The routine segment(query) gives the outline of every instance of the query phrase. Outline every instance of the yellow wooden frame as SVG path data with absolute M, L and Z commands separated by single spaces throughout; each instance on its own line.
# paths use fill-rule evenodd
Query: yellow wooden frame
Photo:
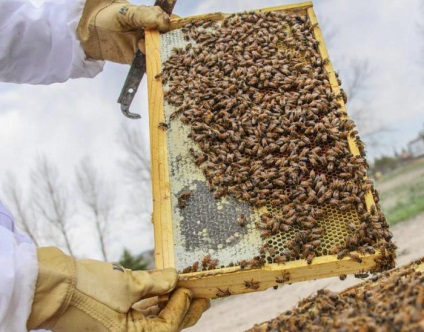
M 316 257 L 309 266 L 305 260 L 301 260 L 279 264 L 267 264 L 260 269 L 243 270 L 238 266 L 208 271 L 180 274 L 178 285 L 192 290 L 195 297 L 204 298 L 216 298 L 223 294 L 239 294 L 266 289 L 279 284 L 275 281 L 282 278 L 285 272 L 290 278 L 286 283 L 291 283 L 346 274 L 368 271 L 375 266 L 375 259 L 380 255 L 378 253 L 365 255 L 361 264 L 348 256 L 340 260 L 334 255 Z M 171 217 L 171 200 L 166 131 L 159 128 L 159 123 L 165 122 L 164 115 L 162 82 L 154 77 L 161 72 L 160 41 L 159 31 L 147 30 L 145 34 L 149 108 L 152 183 L 153 195 L 153 210 L 152 221 L 154 225 L 155 251 L 156 268 L 175 267 L 173 228 Z M 261 9 L 257 10 L 263 12 L 276 10 L 299 11 L 306 11 L 312 24 L 318 23 L 310 1 L 296 4 Z M 232 14 L 215 13 L 171 20 L 171 30 L 179 28 L 189 22 L 201 19 L 213 19 L 220 20 Z M 319 50 L 323 59 L 328 58 L 328 53 L 325 46 L 320 28 L 316 26 L 313 33 L 319 42 Z M 328 63 L 325 68 L 329 74 L 329 78 L 333 91 L 338 94 L 340 90 L 332 65 Z M 351 152 L 355 155 L 359 155 L 359 150 L 354 140 L 349 136 L 348 141 Z M 368 209 L 374 202 L 372 195 L 369 191 L 366 195 L 366 202 Z M 257 290 L 246 287 L 245 281 L 259 282 Z M 346 111 L 345 105 L 341 100 L 341 108 Z

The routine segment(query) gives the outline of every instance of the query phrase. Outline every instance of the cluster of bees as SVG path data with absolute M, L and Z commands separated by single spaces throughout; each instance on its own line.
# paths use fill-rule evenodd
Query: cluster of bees
M 209 253 L 208 255 L 204 256 L 200 263 L 202 264 L 200 265 L 198 260 L 191 265 L 186 267 L 182 270 L 182 273 L 188 273 L 201 271 L 212 270 L 223 266 L 218 265 L 219 259 L 213 259 Z M 228 264 L 227 267 L 240 266 L 241 269 L 251 269 L 260 268 L 265 265 L 266 261 L 263 256 L 258 255 L 249 260 L 242 260 L 236 264 L 232 263 Z
M 344 245 L 335 247 L 332 252 L 342 258 L 354 250 L 364 254 L 381 245 L 388 249 L 384 268 L 393 266 L 393 247 L 387 223 L 377 204 L 368 211 L 365 202 L 365 192 L 373 191 L 372 182 L 366 179 L 368 165 L 365 159 L 365 152 L 352 120 L 348 119 L 342 105 L 346 100 L 346 94 L 333 92 L 326 69 L 329 60 L 322 58 L 313 32 L 316 27 L 306 15 L 281 12 L 256 13 L 250 12 L 228 17 L 221 22 L 198 20 L 183 27 L 182 31 L 188 43 L 185 48 L 174 48 L 157 79 L 163 80 L 166 101 L 177 109 L 169 118 L 169 126 L 177 118 L 191 128 L 189 136 L 197 145 L 189 150 L 194 162 L 201 168 L 216 199 L 228 194 L 257 208 L 272 206 L 274 212 L 265 213 L 256 224 L 263 238 L 296 229 L 296 238 L 285 244 L 286 250 L 278 255 L 268 252 L 278 264 L 297 259 L 304 259 L 311 263 L 321 242 L 323 231 L 319 221 L 325 216 L 324 205 L 332 206 L 343 212 L 354 210 L 359 214 L 359 223 L 346 225 L 349 234 Z M 349 149 L 348 138 L 356 142 L 361 154 L 353 155 Z M 239 219 L 241 227 L 246 223 Z
M 182 273 L 186 273 L 195 272 L 202 270 L 203 271 L 217 269 L 219 260 L 217 259 L 213 259 L 209 253 L 208 255 L 207 255 L 203 258 L 201 262 L 197 261 L 192 264 L 192 265 L 187 267 L 183 269 Z
M 424 319 L 424 274 L 416 269 L 424 263 L 424 258 L 406 266 L 377 275 L 373 276 L 372 279 L 357 286 L 340 293 L 336 293 L 328 290 L 321 290 L 315 295 L 302 300 L 296 307 L 283 313 L 276 318 L 263 324 L 259 324 L 248 331 L 327 331 L 423 331 L 422 323 Z

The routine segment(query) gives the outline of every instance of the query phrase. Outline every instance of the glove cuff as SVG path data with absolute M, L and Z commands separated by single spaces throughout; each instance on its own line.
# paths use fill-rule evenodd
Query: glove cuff
M 111 0 L 86 0 L 83 10 L 81 18 L 77 28 L 77 32 L 81 42 L 81 44 L 87 57 L 98 60 L 104 60 L 101 49 L 100 44 L 100 39 L 98 34 L 96 30 L 95 22 L 97 14 L 103 9 L 111 5 L 115 1 Z
M 127 19 L 130 14 L 123 16 L 120 10 L 127 9 L 125 10 L 132 11 L 140 6 L 131 5 L 125 0 L 87 0 L 84 7 L 81 19 L 78 26 L 77 31 L 82 46 L 87 57 L 98 60 L 108 60 L 118 63 L 129 64 L 131 63 L 138 48 L 138 41 L 144 37 L 144 31 L 141 26 L 137 28 L 128 25 Z
M 44 247 L 37 250 L 39 270 L 31 313 L 27 323 L 28 330 L 43 328 L 48 329 L 53 327 L 59 318 L 68 307 L 75 290 L 76 282 L 76 271 L 74 259 L 66 255 L 60 249 L 53 247 Z

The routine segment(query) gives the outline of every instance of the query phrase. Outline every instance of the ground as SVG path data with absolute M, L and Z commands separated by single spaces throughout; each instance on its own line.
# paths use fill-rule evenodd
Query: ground
M 297 302 L 313 293 L 317 290 L 323 288 L 339 291 L 361 281 L 360 279 L 356 279 L 352 276 L 348 276 L 347 280 L 341 281 L 338 277 L 299 283 L 283 286 L 277 290 L 270 289 L 266 291 L 262 292 L 239 295 L 224 299 L 214 300 L 210 309 L 203 316 L 196 326 L 186 330 L 191 332 L 200 331 L 204 332 L 225 331 L 243 331 L 251 327 L 255 324 L 274 318 L 280 313 L 294 306 Z M 424 256 L 424 247 L 422 244 L 423 238 L 422 238 L 424 223 L 424 213 L 422 213 L 409 220 L 398 224 L 392 227 L 395 243 L 399 246 L 398 253 L 397 265 L 402 265 L 407 263 L 416 258 Z
M 381 204 L 386 216 L 391 223 L 395 224 L 401 221 L 409 219 L 424 210 L 424 158 L 420 158 L 409 162 L 401 167 L 387 174 L 376 183 L 376 186 L 380 192 Z

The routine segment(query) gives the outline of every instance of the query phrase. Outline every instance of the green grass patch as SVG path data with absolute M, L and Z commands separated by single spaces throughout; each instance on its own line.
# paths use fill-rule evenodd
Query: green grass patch
M 424 174 L 422 174 L 415 178 L 411 182 L 403 183 L 387 191 L 380 192 L 382 210 L 385 214 L 388 221 L 392 225 L 411 218 L 424 211 Z
M 385 213 L 387 219 L 391 225 L 393 225 L 402 221 L 407 220 L 415 216 L 424 211 L 424 196 L 419 198 L 414 198 L 409 201 L 400 201 L 393 207 Z
M 405 174 L 416 170 L 422 168 L 424 168 L 424 158 L 420 158 L 409 162 L 403 166 L 384 175 L 380 180 L 376 181 L 377 186 L 378 188 L 378 184 L 389 182 Z
M 391 189 L 380 190 L 380 202 L 382 209 L 386 216 L 388 222 L 392 225 L 411 218 L 424 211 L 424 173 L 419 173 L 414 177 L 405 177 L 404 181 L 399 177 L 419 168 L 423 168 L 424 164 L 421 159 L 418 163 L 411 164 L 404 168 L 398 170 L 387 180 L 384 182 L 395 181 L 393 186 L 384 186 Z M 378 188 L 378 183 L 376 187 Z

